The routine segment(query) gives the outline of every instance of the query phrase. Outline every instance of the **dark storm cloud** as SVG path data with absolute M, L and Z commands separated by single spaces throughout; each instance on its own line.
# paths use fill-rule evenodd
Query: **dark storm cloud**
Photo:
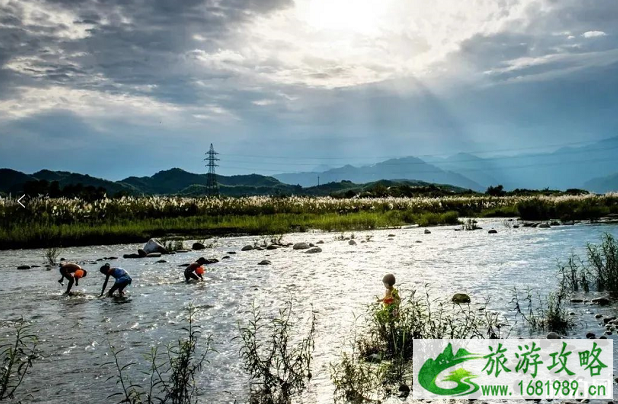
M 26 81 L 34 85 L 66 83 L 75 88 L 100 90 L 102 85 L 109 91 L 140 93 L 139 89 L 130 86 L 150 85 L 148 95 L 179 103 L 195 101 L 192 76 L 201 76 L 186 59 L 186 53 L 194 49 L 216 50 L 241 25 L 256 16 L 289 6 L 292 0 L 245 0 L 131 1 L 77 1 L 51 0 L 40 4 L 38 12 L 30 12 L 28 8 L 37 3 L 11 1 L 0 7 L 0 72 L 7 69 L 7 63 L 21 59 L 21 65 L 12 68 Z M 53 13 L 63 13 L 75 17 L 70 21 L 59 21 L 53 18 Z M 0 74 L 0 88 L 7 87 L 7 72 Z M 199 35 L 200 41 L 195 40 L 194 35 Z

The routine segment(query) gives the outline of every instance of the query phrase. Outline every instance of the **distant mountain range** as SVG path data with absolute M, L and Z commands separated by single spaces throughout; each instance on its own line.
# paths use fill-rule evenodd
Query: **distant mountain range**
M 348 165 L 338 168 L 334 168 L 321 172 L 309 172 L 278 174 L 273 176 L 284 183 L 300 185 L 304 187 L 317 185 L 318 175 L 322 183 L 346 180 L 358 183 L 365 183 L 384 179 L 386 180 L 403 179 L 421 181 L 432 183 L 448 184 L 459 187 L 479 191 L 484 191 L 486 187 L 466 177 L 455 172 L 444 170 L 415 157 L 404 157 L 406 158 L 392 159 L 372 165 L 357 167 Z
M 230 196 L 287 194 L 304 195 L 327 195 L 350 191 L 363 192 L 379 183 L 386 186 L 408 185 L 425 187 L 434 184 L 443 184 L 439 188 L 448 192 L 460 192 L 471 190 L 483 192 L 491 185 L 502 184 L 507 191 L 517 188 L 534 189 L 557 189 L 582 188 L 599 193 L 618 191 L 618 136 L 586 146 L 563 148 L 551 153 L 538 153 L 484 158 L 468 153 L 460 153 L 446 158 L 432 157 L 407 157 L 387 160 L 376 164 L 357 167 L 349 165 L 333 169 L 323 165 L 310 172 L 288 173 L 266 176 L 256 174 L 228 176 L 217 175 L 221 194 Z M 206 194 L 207 174 L 193 174 L 178 168 L 172 168 L 147 177 L 129 177 L 120 181 L 110 181 L 72 172 L 43 170 L 32 174 L 27 174 L 9 169 L 0 169 L 0 193 L 19 193 L 26 182 L 38 180 L 57 181 L 61 187 L 80 183 L 85 186 L 104 187 L 110 195 L 120 192 L 131 194 L 166 194 L 198 196 Z
M 595 178 L 585 183 L 585 188 L 593 192 L 597 193 L 618 192 L 618 173 L 603 177 Z
M 554 189 L 585 188 L 597 192 L 604 192 L 618 190 L 615 180 L 608 179 L 602 186 L 588 182 L 595 178 L 605 177 L 618 172 L 618 137 L 612 137 L 584 147 L 566 147 L 550 153 L 533 153 L 484 158 L 470 153 L 460 153 L 446 158 L 434 157 L 409 157 L 389 160 L 376 164 L 357 167 L 349 165 L 322 171 L 277 174 L 273 176 L 283 182 L 305 186 L 315 185 L 319 176 L 321 182 L 348 180 L 361 183 L 383 179 L 406 179 L 449 184 L 478 191 L 484 191 L 488 186 L 502 184 L 507 191 L 518 188 L 537 189 Z
M 57 181 L 62 188 L 68 185 L 81 184 L 85 186 L 101 187 L 106 189 L 107 194 L 111 196 L 120 192 L 133 195 L 170 195 L 201 196 L 206 194 L 207 175 L 190 173 L 178 168 L 174 168 L 169 170 L 161 171 L 149 177 L 130 177 L 116 182 L 75 173 L 59 171 L 42 170 L 30 175 L 10 169 L 0 169 L 0 192 L 6 193 L 19 194 L 27 182 L 44 180 L 50 182 Z M 220 193 L 227 196 L 268 195 L 306 195 L 321 196 L 341 194 L 348 192 L 355 194 L 370 191 L 379 184 L 384 188 L 400 186 L 420 187 L 417 192 L 437 194 L 447 194 L 467 192 L 469 190 L 449 185 L 436 185 L 421 181 L 400 180 L 391 182 L 387 180 L 362 184 L 357 184 L 350 181 L 343 181 L 324 184 L 318 187 L 303 187 L 296 185 L 285 184 L 274 178 L 255 174 L 249 175 L 225 176 L 217 175 Z

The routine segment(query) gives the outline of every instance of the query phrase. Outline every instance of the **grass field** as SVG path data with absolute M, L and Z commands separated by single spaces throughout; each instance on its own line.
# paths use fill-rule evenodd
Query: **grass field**
M 309 229 L 332 231 L 362 230 L 414 224 L 425 226 L 458 223 L 458 217 L 500 217 L 517 216 L 527 220 L 594 220 L 613 213 L 618 213 L 618 194 L 601 196 L 587 195 L 574 196 L 497 197 L 479 196 L 431 198 L 387 198 L 347 199 L 295 197 L 282 198 L 268 197 L 230 198 L 126 197 L 115 199 L 104 199 L 90 203 L 80 199 L 59 199 L 39 198 L 28 201 L 24 209 L 14 200 L 0 199 L 0 249 L 107 244 L 144 241 L 150 237 L 160 237 L 170 234 L 203 238 L 212 235 L 241 234 L 278 234 Z

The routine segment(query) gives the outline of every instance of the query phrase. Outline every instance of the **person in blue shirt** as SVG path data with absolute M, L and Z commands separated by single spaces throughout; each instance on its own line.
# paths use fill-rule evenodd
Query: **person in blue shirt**
M 132 280 L 128 273 L 124 269 L 117 267 L 111 267 L 110 264 L 106 264 L 100 267 L 100 272 L 106 276 L 102 291 L 100 296 L 103 296 L 105 290 L 110 276 L 114 277 L 115 283 L 109 291 L 107 295 L 111 297 L 116 290 L 118 290 L 120 296 L 124 296 L 124 288 L 131 284 Z

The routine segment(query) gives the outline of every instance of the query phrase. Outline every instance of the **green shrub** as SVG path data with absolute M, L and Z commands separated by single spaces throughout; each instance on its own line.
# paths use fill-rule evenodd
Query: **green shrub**
M 294 397 L 299 395 L 305 388 L 312 376 L 310 368 L 313 356 L 315 328 L 316 320 L 315 313 L 312 313 L 311 320 L 307 334 L 295 345 L 290 345 L 291 333 L 294 325 L 290 320 L 292 305 L 288 302 L 285 308 L 279 311 L 279 317 L 269 321 L 264 319 L 257 308 L 253 306 L 253 316 L 248 325 L 244 326 L 239 325 L 240 337 L 243 343 L 240 352 L 244 367 L 251 377 L 252 383 L 250 391 L 250 404 L 287 404 Z

